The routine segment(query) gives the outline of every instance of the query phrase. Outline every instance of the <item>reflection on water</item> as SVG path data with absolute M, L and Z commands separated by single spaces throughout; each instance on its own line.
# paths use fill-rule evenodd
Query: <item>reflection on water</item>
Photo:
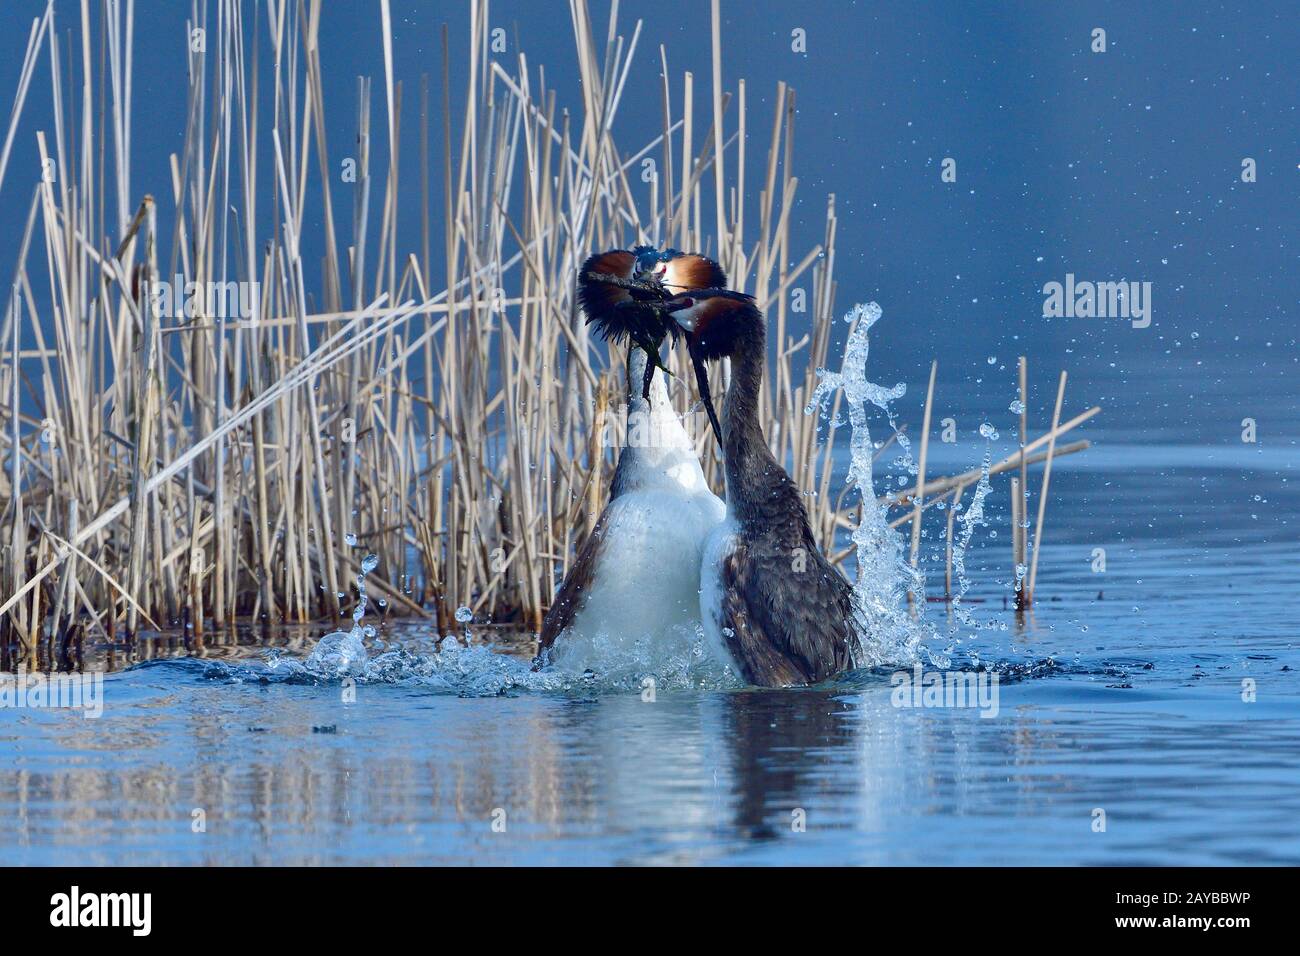
M 6 720 L 0 742 L 8 758 L 0 774 L 0 839 L 5 863 L 689 862 L 878 863 L 1262 863 L 1300 860 L 1294 758 L 1300 747 L 1294 685 L 1289 700 L 1242 705 L 1231 681 L 1211 678 L 1190 692 L 1108 688 L 1106 675 L 1032 679 L 1003 685 L 1001 716 L 982 720 L 974 710 L 896 710 L 885 680 L 869 679 L 850 689 L 661 693 L 653 704 L 634 693 L 589 697 L 459 698 L 402 686 L 360 686 L 355 703 L 342 703 L 340 687 L 213 682 L 190 664 L 170 664 L 110 677 L 109 708 L 99 722 L 47 711 Z M 1096 807 L 1106 811 L 1106 833 L 1091 830 Z

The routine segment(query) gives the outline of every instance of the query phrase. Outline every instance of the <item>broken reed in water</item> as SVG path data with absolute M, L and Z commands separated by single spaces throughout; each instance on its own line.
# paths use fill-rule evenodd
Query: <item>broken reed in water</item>
M 452 40 L 441 30 L 441 74 L 413 91 L 394 75 L 389 2 L 380 0 L 379 90 L 367 76 L 356 83 L 356 140 L 345 157 L 324 142 L 326 104 L 317 38 L 323 2 L 212 0 L 194 7 L 205 42 L 175 45 L 187 62 L 188 114 L 167 182 L 132 183 L 132 125 L 144 117 L 133 97 L 132 5 L 110 0 L 56 25 L 52 5 L 33 25 L 0 160 L 0 190 L 26 186 L 8 160 L 32 84 L 48 82 L 53 106 L 33 144 L 45 173 L 33 185 L 0 334 L 2 540 L 0 547 L 0 644 L 23 655 L 64 652 L 83 635 L 109 639 L 184 620 L 193 641 L 238 619 L 299 621 L 335 617 L 350 604 L 362 555 L 380 557 L 366 585 L 387 611 L 430 616 L 448 630 L 456 607 L 534 629 L 604 501 L 617 449 L 599 439 L 622 404 L 622 356 L 591 340 L 575 300 L 575 271 L 591 250 L 650 243 L 708 252 L 769 316 L 774 354 L 760 413 L 772 448 L 807 492 L 814 531 L 827 546 L 856 507 L 831 487 L 831 449 L 803 409 L 827 358 L 835 312 L 835 201 L 827 197 L 824 240 L 808 249 L 793 248 L 795 91 L 778 83 L 771 115 L 753 115 L 744 83 L 722 90 L 720 12 L 714 0 L 710 115 L 695 116 L 695 75 L 670 65 L 668 49 L 641 50 L 641 24 L 596 35 L 585 0 L 570 4 L 582 103 L 565 110 L 528 57 L 490 57 L 488 3 L 475 0 L 459 63 L 468 91 L 459 113 L 451 105 Z M 631 64 L 638 55 L 658 60 L 663 133 L 627 154 L 613 139 Z M 160 314 L 149 291 L 176 281 L 243 292 L 248 314 L 230 318 L 200 295 L 187 315 Z M 689 417 L 710 481 L 721 487 L 718 453 L 699 410 Z M 769 131 L 761 181 L 746 180 L 750 123 Z M 797 339 L 789 332 L 791 289 L 804 289 L 812 329 Z M 340 209 L 319 182 L 351 166 L 352 204 Z M 418 137 L 421 171 L 399 170 L 401 136 Z M 420 249 L 399 246 L 399 223 L 418 222 Z M 673 399 L 684 413 L 695 399 L 678 385 Z M 680 354 L 670 357 L 679 382 L 691 380 Z M 449 215 L 430 215 L 434 189 Z M 389 159 L 372 163 L 372 144 Z

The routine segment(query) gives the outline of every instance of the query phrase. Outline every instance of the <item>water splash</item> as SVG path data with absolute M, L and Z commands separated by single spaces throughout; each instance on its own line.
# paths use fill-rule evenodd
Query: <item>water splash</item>
M 742 682 L 708 650 L 702 628 L 697 622 L 675 624 L 653 634 L 644 634 L 632 639 L 633 630 L 617 635 L 573 630 L 545 653 L 546 669 L 557 668 L 564 673 L 597 675 L 602 686 L 634 686 L 647 677 L 653 678 L 658 686 L 709 688 L 744 686 Z
M 970 586 L 970 580 L 966 571 L 965 558 L 976 527 L 987 524 L 984 518 L 984 502 L 991 489 L 990 478 L 992 443 L 999 435 L 988 423 L 980 425 L 980 433 L 987 441 L 981 464 L 981 472 L 971 502 L 955 519 L 962 529 L 953 546 L 953 568 L 958 587 L 952 598 L 951 607 L 957 619 L 967 626 L 977 630 L 981 626 L 972 613 L 962 602 Z
M 303 665 L 309 671 L 336 678 L 363 676 L 367 671 L 368 655 L 365 645 L 366 638 L 374 636 L 374 628 L 363 624 L 364 617 L 368 604 L 368 595 L 365 583 L 366 576 L 376 568 L 379 562 L 377 555 L 369 554 L 362 560 L 359 573 L 356 579 L 359 597 L 352 614 L 353 624 L 351 630 L 331 632 L 322 637 Z
M 499 696 L 526 693 L 591 694 L 644 693 L 649 685 L 658 690 L 716 690 L 744 686 L 740 680 L 717 664 L 704 648 L 702 633 L 695 629 L 695 639 L 668 653 L 639 647 L 608 653 L 581 670 L 558 662 L 536 671 L 528 660 L 474 639 L 473 635 L 440 637 L 435 633 L 421 635 L 408 629 L 405 636 L 418 636 L 417 644 L 388 650 L 363 659 L 353 658 L 347 668 L 340 668 L 332 650 L 321 654 L 321 647 L 335 648 L 338 642 L 326 643 L 332 638 L 352 636 L 347 631 L 325 636 L 306 660 L 300 661 L 268 651 L 266 664 L 210 662 L 208 678 L 236 683 L 257 682 L 300 684 L 320 684 L 352 678 L 359 685 L 401 686 L 468 697 Z
M 856 667 L 873 667 L 916 662 L 923 641 L 934 633 L 924 619 L 924 577 L 904 559 L 902 537 L 888 526 L 886 506 L 878 502 L 873 483 L 873 447 L 867 417 L 868 403 L 884 412 L 900 444 L 910 458 L 907 445 L 896 426 L 891 403 L 906 394 L 905 384 L 887 388 L 868 381 L 865 373 L 869 350 L 869 330 L 883 314 L 876 302 L 856 305 L 843 319 L 851 325 L 840 372 L 818 369 L 820 380 L 804 414 L 810 414 L 819 406 L 825 415 L 835 390 L 842 392 L 849 411 L 851 463 L 847 479 L 859 494 L 862 516 L 851 537 L 856 550 L 857 574 L 853 589 L 853 606 L 860 642 L 853 655 Z M 914 619 L 905 608 L 905 595 L 910 589 L 916 596 L 920 612 Z
M 741 682 L 706 652 L 701 628 L 682 626 L 669 643 L 645 641 L 631 643 L 595 639 L 567 658 L 559 655 L 544 671 L 533 670 L 531 662 L 477 642 L 471 630 L 472 610 L 464 605 L 456 609 L 455 620 L 466 628 L 462 637 L 432 633 L 419 650 L 400 648 L 369 654 L 365 643 L 370 639 L 373 651 L 383 647 L 374 641 L 375 629 L 363 623 L 369 601 L 364 579 L 378 566 L 378 557 L 372 553 L 363 560 L 356 580 L 359 594 L 351 629 L 323 635 L 306 660 L 298 661 L 271 652 L 264 666 L 220 665 L 212 676 L 238 682 L 254 680 L 312 684 L 352 678 L 361 684 L 409 685 L 466 696 L 494 696 L 523 692 L 593 693 L 644 692 L 650 679 L 656 689 L 717 689 L 740 686 Z

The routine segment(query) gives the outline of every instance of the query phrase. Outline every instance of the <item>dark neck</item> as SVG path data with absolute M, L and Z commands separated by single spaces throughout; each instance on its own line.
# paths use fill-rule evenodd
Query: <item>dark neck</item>
M 727 481 L 728 502 L 741 513 L 764 493 L 764 489 L 780 470 L 767 447 L 759 420 L 759 404 L 766 357 L 765 335 L 761 325 L 754 332 L 741 338 L 731 357 L 731 380 L 723 405 L 722 417 L 723 443 Z
M 732 356 L 732 379 L 725 399 L 722 421 L 727 487 L 727 509 L 740 524 L 743 535 L 787 542 L 787 546 L 815 550 L 801 492 L 798 487 L 768 449 L 759 421 L 758 411 L 766 356 L 765 335 L 760 319 L 758 327 L 741 338 Z

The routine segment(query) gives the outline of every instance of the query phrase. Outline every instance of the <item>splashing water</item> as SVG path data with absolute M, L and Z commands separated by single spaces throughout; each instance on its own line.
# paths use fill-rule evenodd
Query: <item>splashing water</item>
M 658 686 L 712 688 L 742 685 L 737 677 L 710 652 L 699 622 L 685 622 L 663 628 L 660 632 L 636 635 L 636 624 L 628 620 L 627 630 L 617 635 L 574 629 L 547 651 L 545 657 L 547 669 L 555 668 L 562 672 L 598 675 L 601 686 L 635 686 L 645 677 L 652 677 Z
M 902 538 L 888 526 L 886 507 L 878 502 L 873 484 L 873 446 L 867 420 L 868 402 L 885 413 L 903 449 L 908 448 L 897 430 L 891 404 L 907 392 L 903 383 L 887 389 L 866 379 L 870 329 L 883 313 L 876 302 L 856 305 L 843 319 L 852 324 L 840 372 L 818 369 L 820 380 L 804 414 L 811 414 L 819 406 L 825 415 L 835 390 L 841 390 L 848 406 L 851 429 L 851 464 L 847 479 L 859 494 L 862 516 L 851 537 L 856 550 L 857 574 L 853 589 L 853 606 L 860 643 L 853 656 L 856 667 L 874 667 L 892 664 L 908 664 L 916 662 L 922 641 L 933 634 L 923 617 L 924 601 L 923 576 L 903 558 Z M 905 594 L 912 590 L 923 612 L 914 619 L 905 609 Z
M 557 664 L 535 671 L 527 659 L 505 653 L 489 644 L 466 641 L 451 635 L 433 641 L 432 647 L 387 649 L 344 673 L 322 662 L 315 653 L 303 662 L 281 654 L 277 648 L 267 652 L 265 663 L 214 661 L 200 661 L 206 679 L 239 683 L 319 684 L 354 678 L 358 685 L 382 685 L 419 688 L 430 692 L 468 697 L 513 696 L 532 693 L 578 695 L 633 693 L 643 695 L 649 687 L 664 691 L 740 689 L 744 682 L 718 665 L 704 647 L 702 636 L 684 653 L 657 654 L 624 653 L 619 660 L 609 657 L 583 671 Z
M 962 531 L 953 545 L 953 568 L 958 586 L 951 603 L 952 610 L 961 623 L 973 629 L 979 629 L 981 625 L 962 601 L 970 586 L 970 581 L 966 570 L 965 557 L 976 527 L 985 524 L 984 513 L 984 502 L 991 489 L 990 476 L 992 442 L 999 434 L 988 423 L 980 425 L 980 433 L 987 441 L 981 464 L 981 473 L 970 505 L 963 510 L 956 519 Z
M 369 554 L 362 560 L 359 573 L 356 579 L 359 597 L 352 614 L 353 624 L 351 630 L 332 632 L 322 637 L 303 665 L 307 670 L 327 676 L 337 678 L 363 676 L 367 671 L 368 655 L 365 646 L 365 639 L 374 635 L 374 628 L 363 624 L 364 615 L 368 605 L 368 596 L 365 581 L 366 576 L 376 568 L 379 562 L 378 555 Z
M 527 660 L 499 653 L 488 645 L 476 643 L 467 626 L 463 641 L 450 635 L 434 640 L 432 652 L 414 653 L 403 648 L 370 655 L 365 642 L 375 636 L 375 629 L 363 623 L 369 601 L 364 579 L 377 567 L 379 558 L 372 553 L 362 560 L 357 582 L 359 596 L 350 630 L 333 632 L 322 637 L 307 658 L 300 662 L 271 653 L 265 671 L 244 665 L 214 665 L 212 677 L 235 681 L 254 680 L 312 682 L 352 679 L 365 683 L 411 685 L 469 696 L 495 696 L 519 692 L 549 692 L 572 693 L 645 691 L 647 678 L 654 687 L 712 689 L 739 686 L 738 678 L 719 666 L 704 649 L 703 635 L 698 627 L 684 628 L 669 648 L 642 641 L 620 651 L 614 643 L 596 640 L 593 653 L 536 672 Z M 471 609 L 462 605 L 455 612 L 455 621 L 466 626 L 474 619 Z
M 860 643 L 853 656 L 857 668 L 914 663 L 923 655 L 936 667 L 949 667 L 957 636 L 943 650 L 925 643 L 939 636 L 925 617 L 924 575 L 904 558 L 904 538 L 889 527 L 887 505 L 878 501 L 873 482 L 874 448 L 866 416 L 868 403 L 883 412 L 903 453 L 899 465 L 912 475 L 917 474 L 908 442 L 899 430 L 892 404 L 907 392 L 904 383 L 887 389 L 866 379 L 870 329 L 883 314 L 877 303 L 856 304 L 843 318 L 852 325 L 839 374 L 819 368 L 819 383 L 804 412 L 810 414 L 819 407 L 824 418 L 836 389 L 842 392 L 849 409 L 851 463 L 847 479 L 859 494 L 863 516 L 851 537 L 856 550 L 857 574 L 853 588 L 854 615 Z M 959 587 L 951 602 L 957 621 L 974 630 L 995 626 L 981 624 L 961 601 L 971 585 L 964 561 L 976 528 L 985 525 L 984 502 L 989 493 L 992 444 L 999 436 L 991 424 L 983 423 L 978 431 L 987 440 L 980 476 L 969 506 L 953 505 L 962 532 L 953 545 L 953 565 Z M 917 598 L 914 615 L 905 606 L 909 590 Z
M 375 569 L 379 562 L 378 556 L 372 553 L 366 556 L 361 563 L 360 573 L 357 578 L 359 597 L 358 603 L 353 613 L 353 621 L 358 624 L 363 618 L 368 604 L 368 597 L 365 585 L 365 577 Z
M 360 684 L 409 686 L 467 697 L 499 696 L 529 693 L 589 694 L 594 693 L 644 693 L 648 685 L 663 690 L 693 689 L 706 690 L 737 688 L 744 684 L 728 670 L 721 669 L 705 649 L 702 634 L 683 635 L 682 646 L 671 651 L 638 647 L 604 655 L 584 668 L 570 667 L 561 662 L 536 671 L 527 659 L 501 652 L 490 645 L 449 635 L 433 641 L 431 649 L 392 649 L 367 657 L 356 655 L 355 631 L 326 635 L 307 660 L 297 661 L 272 652 L 265 668 L 244 663 L 206 662 L 209 678 L 237 682 L 253 681 L 315 684 L 353 678 Z M 351 655 L 343 667 L 341 657 Z

